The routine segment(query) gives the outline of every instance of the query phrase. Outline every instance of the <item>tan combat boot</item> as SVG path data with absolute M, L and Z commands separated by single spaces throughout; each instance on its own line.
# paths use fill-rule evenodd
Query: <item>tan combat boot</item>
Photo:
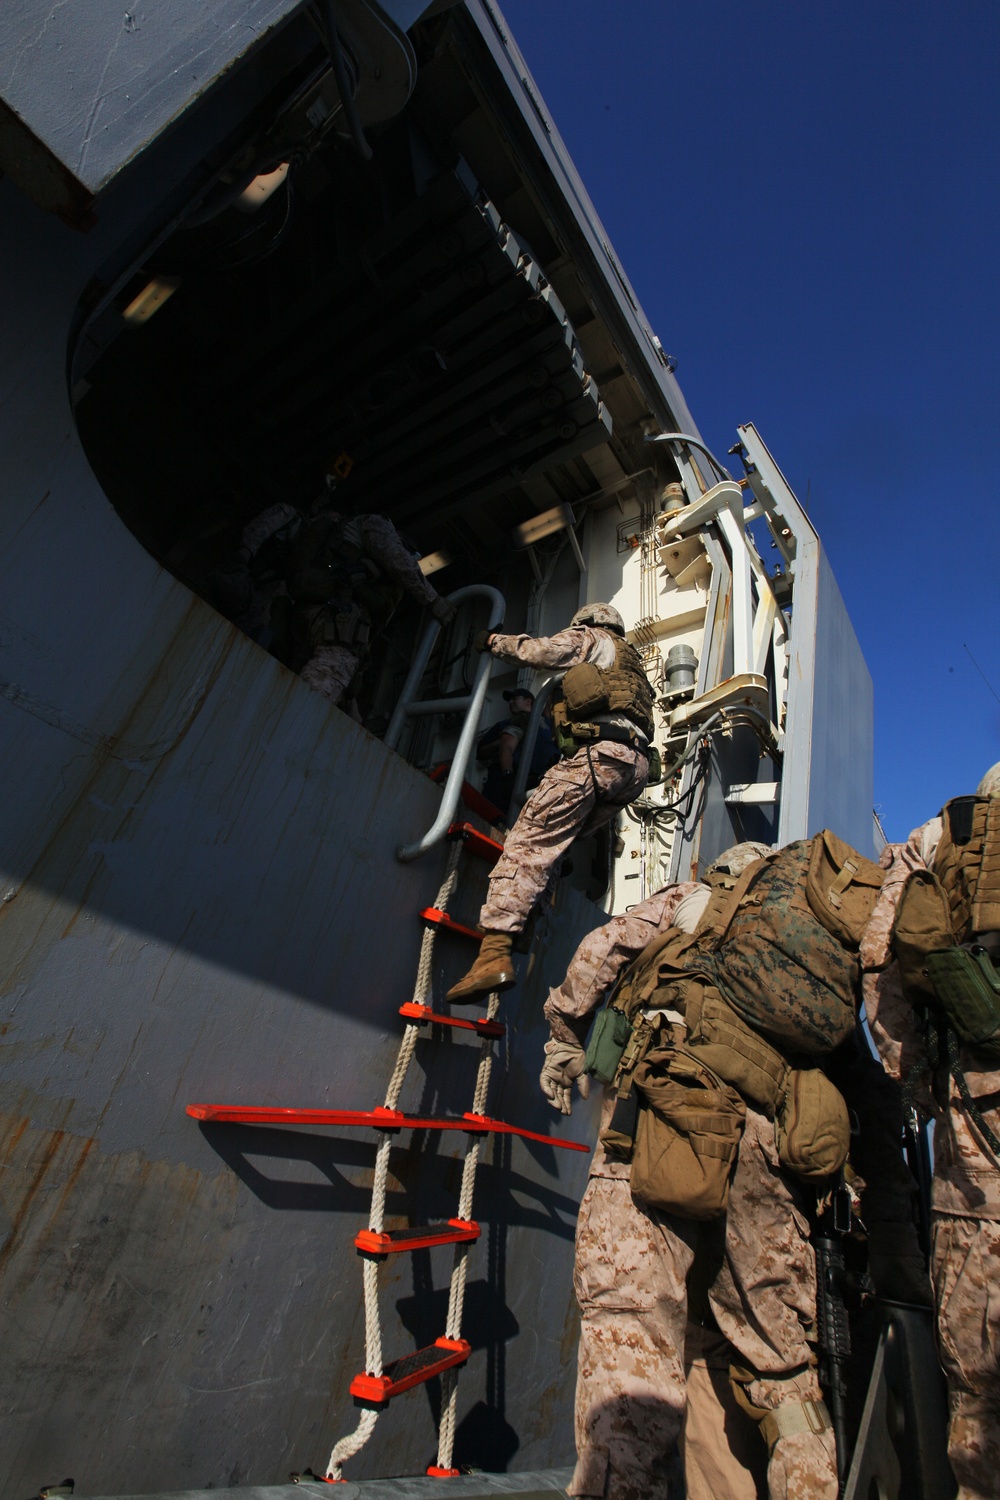
M 511 987 L 516 981 L 511 955 L 513 937 L 507 933 L 487 932 L 482 941 L 479 954 L 467 975 L 450 988 L 445 997 L 448 1002 L 475 1001 L 491 992 Z

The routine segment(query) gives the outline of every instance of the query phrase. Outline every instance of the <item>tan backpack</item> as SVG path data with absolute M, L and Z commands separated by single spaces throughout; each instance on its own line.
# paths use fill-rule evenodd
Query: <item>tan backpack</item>
M 779 1158 L 805 1181 L 822 1180 L 841 1168 L 849 1148 L 849 1116 L 841 1094 L 818 1067 L 794 1067 L 794 1058 L 830 1052 L 854 1031 L 858 969 L 855 955 L 884 876 L 879 868 L 827 831 L 791 845 L 750 867 L 731 889 L 719 882 L 694 935 L 670 929 L 646 948 L 615 998 L 616 1007 L 638 1023 L 617 1080 L 621 1097 L 637 1088 L 640 1106 L 631 1177 L 633 1190 L 649 1204 L 692 1218 L 706 1219 L 724 1213 L 745 1116 L 744 1099 L 775 1120 Z M 687 1030 L 684 1045 L 656 1045 L 656 1028 L 641 1015 L 666 1010 L 684 1015 Z M 623 1148 L 621 1136 L 604 1144 Z

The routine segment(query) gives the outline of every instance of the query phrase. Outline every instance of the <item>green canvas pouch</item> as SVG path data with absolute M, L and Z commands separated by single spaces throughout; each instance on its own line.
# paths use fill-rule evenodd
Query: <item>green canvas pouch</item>
M 632 1033 L 632 1026 L 627 1016 L 616 1007 L 610 1006 L 600 1012 L 594 1025 L 587 1049 L 585 1071 L 601 1083 L 609 1084 L 614 1081 L 621 1059 Z
M 1000 1057 L 1000 977 L 985 951 L 956 946 L 926 955 L 926 970 L 933 984 L 935 992 L 952 1025 L 963 1040 L 990 1058 Z

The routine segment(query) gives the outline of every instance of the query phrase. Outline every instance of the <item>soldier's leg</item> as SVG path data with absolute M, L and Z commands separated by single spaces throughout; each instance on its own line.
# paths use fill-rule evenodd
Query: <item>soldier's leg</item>
M 628 1179 L 594 1177 L 590 1182 L 580 1207 L 574 1280 L 581 1316 L 576 1403 L 577 1465 L 567 1494 L 611 1500 L 669 1500 L 684 1406 L 683 1348 L 686 1319 L 686 1275 L 692 1259 L 697 1227 L 644 1212 L 633 1198 Z
M 940 1355 L 948 1383 L 950 1414 L 948 1454 L 959 1486 L 959 1500 L 993 1500 L 1000 1495 L 1000 1223 L 935 1215 L 932 1227 L 932 1272 L 937 1308 Z
M 333 644 L 318 647 L 300 673 L 301 679 L 310 687 L 319 692 L 335 705 L 340 703 L 347 688 L 358 670 L 359 658 L 352 650 L 343 645 Z
M 551 767 L 527 800 L 505 842 L 504 851 L 491 872 L 487 897 L 480 914 L 480 924 L 486 931 L 516 933 L 522 929 L 530 911 L 546 889 L 551 870 L 584 828 L 593 829 L 612 818 L 617 810 L 638 796 L 646 782 L 647 766 L 645 758 L 626 746 L 612 745 L 607 748 L 583 750 Z
M 680 1440 L 687 1500 L 759 1500 L 767 1495 L 766 1452 L 756 1424 L 737 1403 L 730 1380 L 733 1351 L 731 1345 L 716 1332 L 689 1323 L 685 1350 L 686 1412 Z
M 816 1302 L 816 1274 L 802 1187 L 779 1165 L 771 1122 L 749 1109 L 727 1214 L 726 1258 L 709 1298 L 720 1329 L 739 1353 L 734 1375 L 736 1396 L 759 1424 L 770 1454 L 767 1475 L 770 1500 L 836 1500 L 838 1489 L 834 1436 L 826 1411 L 807 1334 L 813 1334 Z

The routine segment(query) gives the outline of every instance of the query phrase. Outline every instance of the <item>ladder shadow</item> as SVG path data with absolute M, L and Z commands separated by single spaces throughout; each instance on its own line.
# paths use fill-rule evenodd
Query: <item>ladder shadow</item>
M 367 1222 L 371 1201 L 371 1181 L 376 1149 L 374 1142 L 273 1127 L 202 1121 L 198 1125 L 208 1145 L 262 1205 L 276 1210 L 352 1214 Z M 574 1239 L 578 1201 L 510 1168 L 509 1138 L 504 1138 L 509 1148 L 493 1161 L 481 1161 L 474 1214 L 481 1222 L 536 1229 L 568 1241 Z M 438 1133 L 413 1131 L 409 1145 L 392 1149 L 389 1174 L 400 1185 L 387 1191 L 386 1217 L 416 1223 L 451 1217 L 454 1213 L 462 1160 L 440 1154 Z M 262 1162 L 285 1163 L 287 1169 L 268 1171 Z

